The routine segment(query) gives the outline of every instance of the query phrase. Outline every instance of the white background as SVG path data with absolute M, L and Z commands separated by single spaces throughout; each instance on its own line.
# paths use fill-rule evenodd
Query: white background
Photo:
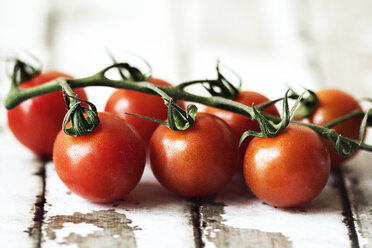
M 325 87 L 336 87 L 349 91 L 356 97 L 369 96 L 372 92 L 372 2 L 368 0 L 351 1 L 347 0 L 205 0 L 131 0 L 63 0 L 0 0 L 0 59 L 16 54 L 21 49 L 27 49 L 40 58 L 46 69 L 57 69 L 78 77 L 88 76 L 111 63 L 104 49 L 108 48 L 121 60 L 129 59 L 127 52 L 136 53 L 146 58 L 152 65 L 155 76 L 177 83 L 182 81 L 213 76 L 215 62 L 217 58 L 239 73 L 243 79 L 243 89 L 258 91 L 272 98 L 282 96 L 288 84 L 300 91 L 302 86 L 316 90 Z M 112 89 L 102 88 L 92 88 L 87 91 L 91 99 L 102 111 L 106 100 Z M 0 101 L 3 101 L 10 82 L 5 73 L 5 63 L 0 62 Z M 4 122 L 5 111 L 2 106 L 0 114 L 1 122 Z

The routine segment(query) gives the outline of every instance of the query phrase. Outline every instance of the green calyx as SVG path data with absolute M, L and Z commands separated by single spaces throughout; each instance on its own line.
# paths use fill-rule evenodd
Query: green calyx
M 57 79 L 60 83 L 62 90 L 65 102 L 67 106 L 68 110 L 64 118 L 62 125 L 62 129 L 65 134 L 71 136 L 77 137 L 86 135 L 93 131 L 99 124 L 99 119 L 97 111 L 95 105 L 85 100 L 78 97 L 72 90 L 66 80 L 62 79 Z M 90 108 L 81 105 L 82 102 L 87 104 Z M 69 120 L 71 120 L 69 129 L 67 126 Z
M 244 132 L 239 141 L 239 147 L 248 136 L 269 138 L 277 136 L 281 132 L 288 126 L 295 111 L 298 106 L 303 98 L 304 94 L 308 91 L 306 91 L 296 98 L 296 101 L 290 111 L 289 104 L 288 102 L 290 89 L 285 94 L 283 98 L 283 105 L 282 110 L 283 114 L 281 120 L 277 123 L 273 120 L 266 117 L 262 111 L 257 109 L 253 104 L 252 108 L 254 113 L 250 118 L 257 120 L 259 124 L 261 131 L 259 132 L 251 131 L 249 130 Z M 266 104 L 261 105 L 261 108 L 269 106 Z M 276 101 L 272 101 L 272 103 L 274 102 Z
M 122 80 L 128 80 L 136 82 L 147 81 L 151 78 L 152 74 L 152 69 L 149 63 L 145 60 L 141 58 L 142 62 L 144 62 L 148 68 L 149 69 L 149 73 L 147 75 L 142 72 L 141 70 L 136 67 L 132 66 L 128 63 L 122 63 L 122 66 L 118 67 L 117 69 Z M 118 64 L 115 58 L 111 52 L 107 51 L 110 57 L 114 64 Z
M 37 68 L 21 60 L 17 59 L 14 60 L 14 65 L 12 75 L 12 80 L 13 84 L 18 85 L 33 78 L 34 77 L 40 74 L 41 70 L 41 68 Z
M 314 91 L 312 91 L 308 89 L 305 90 L 309 93 L 309 96 L 305 97 L 304 96 L 301 100 L 301 104 L 298 107 L 295 112 L 295 118 L 301 118 L 299 119 L 305 118 L 311 115 L 311 114 L 315 109 L 318 103 L 318 99 Z M 292 89 L 293 95 L 294 97 L 298 96 Z
M 230 73 L 231 73 L 239 80 L 238 87 L 235 87 L 221 72 L 220 61 L 217 61 L 216 69 L 217 75 L 216 79 L 209 79 L 189 81 L 181 83 L 175 87 L 183 90 L 188 86 L 196 84 L 201 84 L 203 87 L 211 96 L 216 97 L 221 97 L 227 99 L 234 99 L 238 96 L 242 82 L 242 81 L 238 74 L 237 74 L 230 69 L 228 69 Z
M 218 96 L 229 99 L 235 99 L 239 93 L 240 88 L 242 83 L 241 79 L 235 72 L 234 74 L 238 77 L 239 81 L 239 85 L 237 88 L 221 73 L 220 68 L 220 63 L 221 62 L 217 61 L 216 69 L 217 75 L 217 79 L 208 81 L 204 83 L 203 87 L 212 95 L 210 96 Z
M 143 83 L 139 83 L 142 87 L 147 88 L 151 90 L 159 95 L 163 98 L 165 104 L 168 108 L 168 121 L 159 120 L 152 118 L 135 114 L 136 113 L 125 113 L 127 114 L 142 118 L 153 121 L 162 125 L 166 126 L 174 131 L 182 131 L 187 129 L 191 127 L 194 123 L 196 117 L 197 111 L 197 107 L 193 104 L 189 104 L 186 110 L 184 110 L 177 104 L 176 100 L 168 95 L 162 90 L 158 87 L 150 83 L 141 82 Z
M 94 104 L 79 98 L 76 96 L 68 95 L 63 91 L 64 98 L 67 106 L 68 106 L 68 111 L 65 116 L 63 121 L 62 128 L 63 132 L 68 135 L 76 137 L 83 136 L 90 133 L 97 127 L 99 123 L 99 119 L 98 115 L 97 110 Z M 92 108 L 90 109 L 85 107 L 81 105 L 81 101 L 87 104 Z M 70 119 L 71 121 L 71 127 L 67 129 L 67 124 Z M 72 99 L 70 102 L 70 98 Z
M 363 119 L 362 120 L 359 132 L 359 140 L 357 141 L 353 141 L 347 138 L 337 134 L 335 131 L 331 132 L 327 135 L 333 147 L 337 152 L 339 155 L 344 156 L 350 156 L 356 152 L 362 144 L 368 122 L 370 122 L 372 118 L 372 108 L 369 108 L 364 115 Z

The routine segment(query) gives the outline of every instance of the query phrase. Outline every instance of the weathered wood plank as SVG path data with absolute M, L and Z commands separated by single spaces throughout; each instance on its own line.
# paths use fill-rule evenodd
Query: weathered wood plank
M 349 247 L 351 243 L 348 237 L 348 229 L 344 224 L 343 207 L 337 180 L 335 176 L 331 177 L 325 189 L 316 199 L 300 208 L 286 209 L 274 208 L 263 203 L 255 197 L 249 190 L 241 176 L 237 176 L 220 195 L 213 199 L 205 200 L 201 202 L 201 214 L 202 218 L 201 225 L 205 247 Z
M 359 244 L 362 247 L 372 247 L 372 180 L 371 182 L 372 174 L 372 154 L 367 152 L 360 152 L 355 158 L 348 162 L 343 168 L 343 173 L 350 203 L 355 223 Z M 369 132 L 368 138 L 367 136 L 368 143 L 372 143 L 372 136 Z
M 38 247 L 42 220 L 42 209 L 43 181 L 42 175 L 43 167 L 43 163 L 38 160 L 33 154 L 17 142 L 9 131 L 2 131 L 0 135 L 0 195 L 2 200 L 0 206 L 0 233 L 1 247 Z
M 45 219 L 43 227 L 43 247 L 54 247 L 58 245 L 73 245 L 79 247 L 89 247 L 93 245 L 99 247 L 175 247 L 194 247 L 194 243 L 191 210 L 192 204 L 187 200 L 173 195 L 159 185 L 152 176 L 151 170 L 147 168 L 139 185 L 124 200 L 111 204 L 93 204 L 80 198 L 69 191 L 60 180 L 54 169 L 53 164 L 49 163 L 47 167 Z

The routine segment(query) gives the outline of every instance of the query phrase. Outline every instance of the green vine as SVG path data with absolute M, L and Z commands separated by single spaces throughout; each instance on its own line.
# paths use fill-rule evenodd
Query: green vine
M 371 125 L 372 110 L 368 110 L 366 113 L 356 112 L 342 118 L 325 126 L 319 126 L 290 119 L 299 109 L 302 117 L 309 114 L 316 105 L 316 97 L 314 93 L 308 90 L 298 96 L 292 91 L 287 91 L 283 99 L 283 117 L 277 117 L 263 113 L 262 109 L 280 100 L 255 107 L 250 107 L 231 100 L 235 98 L 239 91 L 221 73 L 217 63 L 217 78 L 212 80 L 201 80 L 185 82 L 178 85 L 169 87 L 157 86 L 147 82 L 148 78 L 144 78 L 137 68 L 133 67 L 127 63 L 116 63 L 89 77 L 77 79 L 58 79 L 39 86 L 23 90 L 19 89 L 17 84 L 13 83 L 5 103 L 7 109 L 13 108 L 26 99 L 44 94 L 61 90 L 61 86 L 66 91 L 71 100 L 68 104 L 70 108 L 69 113 L 69 118 L 78 126 L 85 120 L 87 124 L 83 131 L 79 130 L 69 131 L 74 135 L 83 135 L 90 132 L 98 123 L 92 119 L 98 119 L 98 116 L 94 117 L 87 109 L 75 107 L 78 101 L 83 101 L 75 96 L 68 89 L 92 86 L 104 86 L 127 89 L 142 92 L 148 94 L 160 95 L 164 100 L 169 109 L 168 116 L 168 122 L 157 120 L 157 122 L 165 125 L 174 130 L 184 130 L 193 125 L 197 110 L 194 105 L 189 105 L 185 111 L 177 105 L 176 100 L 184 100 L 218 108 L 245 115 L 257 120 L 261 128 L 261 132 L 255 132 L 247 131 L 242 138 L 243 139 L 249 135 L 253 135 L 259 137 L 272 137 L 280 133 L 291 122 L 307 126 L 315 131 L 321 136 L 329 140 L 334 146 L 337 152 L 341 155 L 347 156 L 352 154 L 358 149 L 362 149 L 372 151 L 372 146 L 361 142 L 363 138 L 366 125 Z M 339 135 L 330 127 L 348 119 L 357 117 L 361 115 L 364 116 L 362 124 L 360 128 L 360 136 L 359 140 L 353 140 Z M 202 84 L 209 92 L 212 96 L 206 97 L 190 93 L 185 90 L 186 87 L 193 84 Z M 106 77 L 106 73 L 112 69 L 119 69 L 123 76 L 121 80 L 114 80 Z M 289 107 L 288 99 L 296 99 L 291 111 Z M 92 112 L 97 113 L 93 104 L 89 104 Z M 77 110 L 77 116 L 71 113 L 73 108 Z M 309 93 L 309 97 L 304 98 L 304 93 Z M 139 79 L 144 81 L 138 82 Z M 84 112 L 87 117 L 84 117 Z M 147 117 L 142 118 L 152 119 Z

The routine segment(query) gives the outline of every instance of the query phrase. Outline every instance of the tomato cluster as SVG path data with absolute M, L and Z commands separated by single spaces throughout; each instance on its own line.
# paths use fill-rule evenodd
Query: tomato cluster
M 298 206 L 311 200 L 321 192 L 329 177 L 331 166 L 341 165 L 347 158 L 341 157 L 334 151 L 331 143 L 323 139 L 314 131 L 308 127 L 297 124 L 291 124 L 277 136 L 272 138 L 247 138 L 239 148 L 238 143 L 240 137 L 247 130 L 261 132 L 258 122 L 246 116 L 207 106 L 206 113 L 198 113 L 192 127 L 183 131 L 175 131 L 151 121 L 128 115 L 127 112 L 166 121 L 168 110 L 161 97 L 122 89 L 116 91 L 108 100 L 104 112 L 99 113 L 100 122 L 97 128 L 87 135 L 76 137 L 67 136 L 61 129 L 62 121 L 66 111 L 66 106 L 61 93 L 51 93 L 27 100 L 14 109 L 8 112 L 9 127 L 20 142 L 40 156 L 53 157 L 56 170 L 60 178 L 70 190 L 84 198 L 94 202 L 110 202 L 120 199 L 130 192 L 139 182 L 145 166 L 147 148 L 152 171 L 159 182 L 167 189 L 179 195 L 187 197 L 202 197 L 216 194 L 230 181 L 234 174 L 242 171 L 246 181 L 253 193 L 263 201 L 274 206 L 287 207 Z M 318 125 L 324 125 L 355 110 L 362 110 L 357 101 L 347 93 L 337 90 L 324 90 L 317 93 L 318 103 L 315 109 L 306 121 Z M 358 139 L 361 118 L 354 118 L 332 127 L 340 134 L 353 139 Z M 70 78 L 67 74 L 56 72 L 46 72 L 38 75 L 20 85 L 21 90 L 42 84 L 59 77 Z M 248 106 L 259 105 L 270 100 L 257 92 L 241 91 L 234 100 Z M 280 116 L 274 104 L 264 109 L 265 113 L 274 116 Z M 161 86 L 170 86 L 170 84 L 160 79 L 151 78 L 149 82 Z M 79 98 L 86 99 L 86 95 L 83 89 L 76 89 Z M 184 102 L 178 101 L 180 107 L 185 108 Z

